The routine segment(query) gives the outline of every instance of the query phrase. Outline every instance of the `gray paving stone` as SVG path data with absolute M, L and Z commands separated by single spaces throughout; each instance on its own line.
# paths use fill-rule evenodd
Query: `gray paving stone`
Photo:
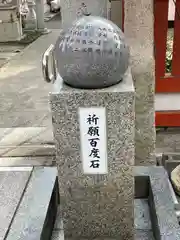
M 51 118 L 48 103 L 48 94 L 51 90 L 52 86 L 51 84 L 46 84 L 43 79 L 41 67 L 41 61 L 42 55 L 49 46 L 49 45 L 54 43 L 59 35 L 60 31 L 58 26 L 58 30 L 54 30 L 49 34 L 41 37 L 36 41 L 23 50 L 23 52 L 13 57 L 9 63 L 0 69 L 0 74 L 1 78 L 0 85 L 1 92 L 0 101 L 0 127 L 23 127 L 30 126 L 28 127 L 37 126 L 51 126 Z
M 153 235 L 152 231 L 146 231 L 140 230 L 136 230 L 135 233 L 135 240 L 155 240 L 154 236 Z
M 8 134 L 12 131 L 14 130 L 11 128 L 0 128 L 0 142 L 1 140 L 4 136 Z
M 1 130 L 7 132 L 4 137 L 1 138 L 0 142 L 0 146 L 14 146 L 21 145 L 30 141 L 32 142 L 33 139 L 38 136 L 43 132 L 47 129 L 46 128 L 36 127 L 29 127 L 24 128 L 18 127 L 20 128 L 14 128 L 9 132 L 5 129 L 0 129 L 1 132 Z
M 26 186 L 26 184 L 30 176 L 32 169 L 33 168 L 23 168 L 19 169 L 11 168 L 0 168 L 0 239 L 2 239 L 3 240 L 8 230 L 10 224 L 14 216 L 16 210 L 21 198 L 21 196 Z
M 44 240 L 48 240 L 51 235 L 56 215 L 55 214 L 57 210 L 58 200 L 57 194 L 56 190 L 58 189 L 57 182 L 57 172 L 56 168 L 48 168 L 50 167 L 38 168 L 37 166 L 34 170 L 22 200 L 16 213 L 16 216 L 13 221 L 8 234 L 6 240 L 38 240 L 42 239 Z
M 134 213 L 134 225 L 135 229 L 140 230 L 151 230 L 152 228 L 150 217 L 148 201 L 147 199 L 135 199 L 134 202 L 134 208 L 135 206 Z
M 47 111 L 25 111 L 25 109 L 20 110 L 22 111 L 1 111 L 0 114 L 0 128 L 5 127 L 33 127 L 31 126 L 40 127 L 51 126 L 51 119 L 50 114 L 47 109 Z
M 2 167 L 7 166 L 11 167 L 18 166 L 50 166 L 55 165 L 56 157 L 54 156 L 45 156 L 41 157 L 35 156 L 37 157 L 28 156 L 30 157 L 26 156 L 28 157 L 0 157 L 0 166 Z
M 62 219 L 60 207 L 58 207 L 57 216 L 56 215 L 56 220 L 54 228 L 56 230 L 63 230 L 63 220 Z
M 166 131 L 162 130 L 157 133 L 156 138 L 156 150 L 158 153 L 169 152 L 180 152 L 180 130 L 175 128 L 174 129 L 170 129 Z
M 18 146 L 10 146 L 1 147 L 0 145 L 0 156 L 3 157 L 12 157 L 37 156 L 54 156 L 55 154 L 55 149 L 54 145 L 45 145 L 41 144 L 43 145 L 30 145 L 24 146 L 26 145 Z
M 64 240 L 64 231 L 62 230 L 54 230 L 52 236 L 51 240 Z
M 46 144 L 52 144 L 53 146 L 54 142 L 54 139 L 52 127 L 49 127 L 45 128 L 41 128 L 45 130 L 43 131 L 42 129 L 42 132 L 38 135 L 37 135 L 28 141 L 29 144 L 33 143 L 33 144 L 37 143 Z

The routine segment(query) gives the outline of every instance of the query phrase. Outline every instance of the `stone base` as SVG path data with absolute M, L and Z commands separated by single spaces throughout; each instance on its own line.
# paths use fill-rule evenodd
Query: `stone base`
M 134 211 L 134 225 L 135 233 L 134 240 L 160 240 L 164 239 L 169 240 L 175 240 L 180 239 L 180 229 L 175 212 L 177 206 L 174 201 L 172 201 L 174 193 L 169 184 L 168 176 L 165 170 L 161 167 L 135 167 L 135 188 Z M 60 212 L 60 207 L 58 210 L 56 222 L 51 240 L 64 240 L 64 233 L 62 220 Z M 121 238 L 96 238 L 94 240 L 118 240 Z M 78 238 L 79 240 L 88 240 L 92 238 Z M 77 238 L 66 238 L 66 240 L 76 240 Z
M 20 23 L 19 21 L 14 21 L 16 22 L 6 22 L 0 23 L 0 42 L 5 42 L 16 41 L 20 41 L 22 38 L 23 37 L 21 24 Z
M 174 193 L 172 192 L 171 187 L 169 183 L 169 178 L 167 173 L 163 167 L 134 167 L 135 183 L 135 198 L 142 199 L 148 199 L 149 210 L 151 218 L 152 231 L 154 238 L 159 240 L 163 239 L 172 240 L 180 239 L 180 229 L 177 218 L 175 208 L 175 201 L 174 203 L 173 198 Z M 140 238 L 138 239 L 146 239 L 148 240 L 153 238 Z M 136 218 L 136 223 L 140 222 Z
M 74 238 L 83 238 L 114 237 L 131 240 L 134 234 L 133 217 L 134 208 L 133 204 L 134 196 L 134 184 L 132 172 L 132 166 L 134 162 L 134 91 L 130 72 L 128 71 L 123 81 L 115 86 L 104 89 L 92 90 L 86 90 L 74 89 L 64 85 L 60 92 L 51 94 L 51 101 L 53 125 L 57 154 L 57 161 L 63 217 L 65 237 Z M 106 107 L 107 133 L 108 173 L 103 175 L 85 175 L 82 168 L 79 123 L 78 112 L 80 107 Z

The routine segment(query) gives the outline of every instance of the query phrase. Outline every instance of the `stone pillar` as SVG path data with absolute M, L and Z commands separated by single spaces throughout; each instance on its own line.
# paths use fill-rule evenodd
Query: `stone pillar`
M 134 230 L 134 178 L 132 172 L 134 161 L 134 90 L 130 71 L 128 70 L 122 82 L 114 86 L 104 89 L 88 90 L 76 89 L 63 85 L 59 93 L 51 93 L 50 98 L 52 113 L 52 118 L 57 154 L 57 162 L 60 187 L 60 198 L 64 224 L 65 238 L 71 237 L 79 239 L 83 238 L 92 239 L 98 237 L 106 238 L 111 237 L 122 239 L 133 240 Z M 92 142 L 89 146 L 92 137 L 89 138 L 91 126 L 95 129 L 99 129 L 96 139 L 98 138 L 97 152 L 93 151 Z M 99 169 L 96 168 L 98 163 L 93 161 L 94 154 L 99 154 Z M 94 118 L 91 117 L 95 114 Z
M 0 1 L 0 42 L 19 41 L 21 40 L 23 36 L 22 27 L 21 14 L 19 17 L 19 12 L 16 10 L 19 9 L 19 1 L 15 0 L 13 0 L 8 4 L 5 0 L 4 2 Z
M 35 9 L 34 11 L 35 5 L 36 5 L 34 0 L 28 0 L 27 2 L 28 4 L 29 12 L 26 17 L 25 22 L 25 30 L 31 30 L 29 31 L 36 30 L 37 28 L 37 23 L 36 14 Z
M 48 30 L 45 26 L 44 15 L 44 0 L 36 0 L 36 11 L 37 25 L 37 29 L 40 33 L 41 32 L 45 34 L 50 32 Z
M 84 14 L 89 14 L 103 17 L 107 18 L 107 4 L 108 0 L 71 0 L 67 1 L 65 0 L 61 0 L 61 7 L 62 25 L 63 29 L 64 29 L 68 28 L 71 23 L 79 17 L 83 15 Z
M 124 3 L 125 4 L 124 8 L 125 14 L 124 29 L 125 35 L 129 41 L 129 45 L 131 46 L 132 73 L 135 85 L 136 93 L 136 120 L 135 143 L 135 153 L 136 165 L 144 165 L 155 164 L 155 120 L 154 97 L 154 84 L 155 76 L 154 55 L 153 51 L 154 47 L 154 21 L 153 4 L 153 0 L 125 0 Z

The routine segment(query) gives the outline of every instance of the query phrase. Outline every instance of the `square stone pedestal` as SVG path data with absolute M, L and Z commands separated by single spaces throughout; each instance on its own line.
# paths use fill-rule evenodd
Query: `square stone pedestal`
M 0 6 L 0 42 L 19 41 L 23 36 L 22 30 L 22 26 L 21 17 L 18 18 L 17 13 L 17 5 L 13 6 Z
M 108 237 L 116 237 L 120 239 L 128 240 L 133 239 L 134 231 L 134 220 L 133 216 L 134 208 L 133 204 L 134 196 L 134 183 L 132 171 L 134 160 L 134 90 L 130 70 L 128 70 L 122 82 L 114 86 L 103 89 L 89 90 L 75 89 L 62 84 L 58 93 L 51 93 L 50 98 L 52 113 L 52 117 L 55 140 L 56 144 L 58 172 L 60 188 L 60 199 L 62 210 L 64 225 L 65 237 L 81 238 Z M 94 110 L 94 115 L 98 116 L 99 124 L 98 126 L 100 135 L 96 136 L 99 141 L 99 158 L 100 162 L 96 161 L 93 166 L 97 167 L 100 163 L 100 169 L 92 169 L 90 163 L 92 155 L 86 144 L 86 140 L 91 140 L 86 138 L 87 134 L 85 130 L 87 123 L 93 124 L 92 118 L 88 123 L 89 115 L 93 115 Z M 85 114 L 88 120 L 83 122 Z

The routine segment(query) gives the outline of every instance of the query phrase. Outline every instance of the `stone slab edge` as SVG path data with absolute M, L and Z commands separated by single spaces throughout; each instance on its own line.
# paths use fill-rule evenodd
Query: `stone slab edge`
M 5 239 L 14 218 L 19 205 L 26 188 L 32 172 L 33 168 L 27 167 L 29 168 L 11 167 L 0 167 L 0 220 L 0 239 Z
M 20 167 L 43 166 L 55 166 L 56 164 L 56 156 L 45 156 L 41 157 L 37 156 L 36 157 L 30 156 L 26 156 L 28 157 L 0 157 L 0 167 Z
M 9 233 L 6 239 L 7 240 L 21 239 L 22 240 L 34 240 L 34 239 L 38 240 L 42 239 L 45 240 L 49 240 L 51 236 L 56 216 L 58 202 L 59 202 L 58 194 L 56 189 L 58 189 L 57 182 L 57 169 L 54 167 L 35 167 L 23 198 L 17 211 L 16 215 L 9 231 Z
M 180 238 L 180 230 L 177 217 L 176 217 L 174 204 L 170 189 L 168 179 L 169 181 L 168 175 L 166 171 L 163 167 L 154 167 L 156 166 L 148 167 L 138 167 L 138 166 L 134 168 L 134 175 L 135 177 L 140 176 L 149 177 L 150 181 L 149 196 L 149 201 L 151 213 L 151 218 L 153 226 L 153 231 L 155 238 L 155 239 L 160 240 L 179 240 Z

